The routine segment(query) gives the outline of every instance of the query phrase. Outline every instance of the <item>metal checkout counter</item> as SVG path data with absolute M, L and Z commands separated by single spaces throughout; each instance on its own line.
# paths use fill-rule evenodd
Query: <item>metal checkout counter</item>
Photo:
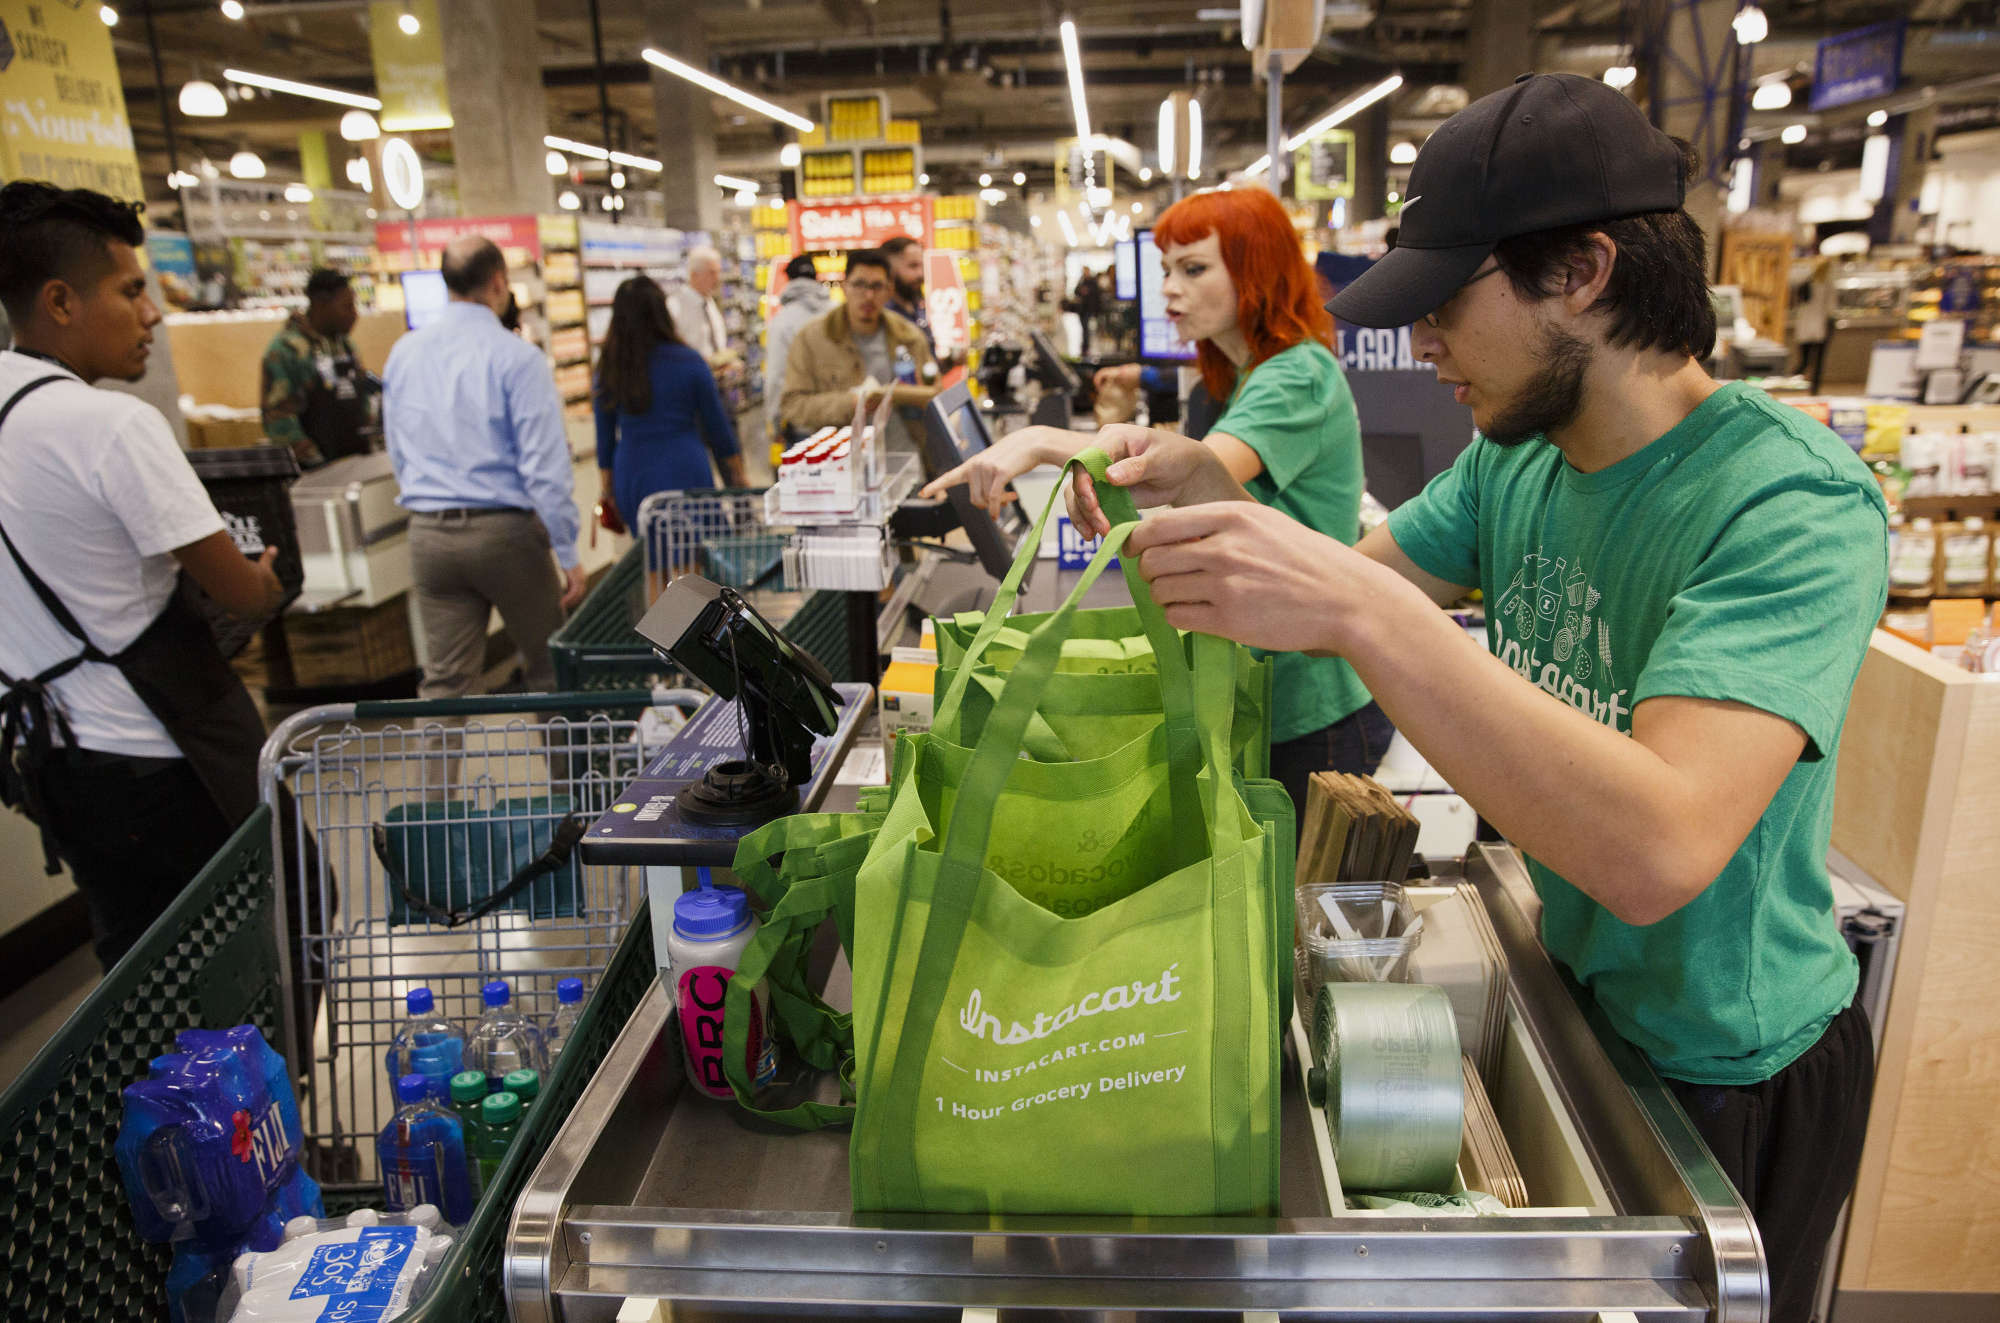
M 1686 1321 L 1745 1323 L 1765 1317 L 1767 1285 L 1752 1218 L 1660 1080 L 1553 965 L 1536 938 L 1539 903 L 1519 856 L 1507 846 L 1476 845 L 1460 881 L 1485 909 L 1504 960 L 1504 1028 L 1485 1089 L 1522 1174 L 1529 1203 L 1502 1216 L 1404 1216 L 1346 1209 L 1324 1109 L 1308 1101 L 1309 1044 L 1295 1015 L 1283 1061 L 1281 1215 L 1264 1219 L 993 1218 L 851 1213 L 846 1132 L 774 1130 L 688 1086 L 670 995 L 657 983 L 640 1004 L 530 1179 L 512 1215 L 502 1272 L 510 1315 L 522 1323 L 867 1317 L 930 1320 L 1228 1319 Z M 711 810 L 684 811 L 691 781 L 741 752 L 744 723 L 759 754 L 794 770 L 800 810 L 842 806 L 832 783 L 873 700 L 864 686 L 827 687 L 773 674 L 781 649 L 756 659 L 725 644 L 763 646 L 761 632 L 734 624 L 726 591 L 641 624 L 656 644 L 700 635 L 712 660 L 704 681 L 751 704 L 712 700 L 582 842 L 585 860 L 644 864 L 658 923 L 692 865 L 726 863 L 742 830 Z M 830 1003 L 846 1006 L 849 974 L 828 926 L 815 953 Z M 801 719 L 811 738 L 757 722 L 774 711 Z M 806 1082 L 823 1101 L 838 1100 L 833 1079 Z

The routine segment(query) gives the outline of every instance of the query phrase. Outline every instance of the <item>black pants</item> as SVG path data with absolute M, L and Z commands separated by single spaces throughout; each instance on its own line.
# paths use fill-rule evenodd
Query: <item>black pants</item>
M 1753 1214 L 1767 1256 L 1771 1290 L 1770 1323 L 1808 1323 L 1829 1238 L 1855 1179 L 1866 1130 L 1874 1070 L 1872 1037 L 1867 1015 L 1858 1002 L 1834 1018 L 1813 1048 L 1768 1080 L 1749 1086 L 1722 1086 L 1666 1081 Z
M 1294 739 L 1272 744 L 1270 771 L 1292 797 L 1299 822 L 1303 823 L 1309 778 L 1313 772 L 1327 770 L 1356 774 L 1371 774 L 1379 764 L 1395 733 L 1393 723 L 1373 700 L 1358 710 L 1322 729 Z
M 106 973 L 172 903 L 228 839 L 232 830 L 186 760 L 133 760 L 90 754 L 68 755 L 58 751 L 42 772 L 44 803 L 58 851 L 90 910 L 93 950 Z

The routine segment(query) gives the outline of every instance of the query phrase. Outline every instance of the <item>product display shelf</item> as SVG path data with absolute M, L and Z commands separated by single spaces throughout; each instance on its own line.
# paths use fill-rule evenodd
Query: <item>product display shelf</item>
M 582 258 L 577 217 L 566 214 L 538 216 L 537 224 L 541 245 L 541 273 L 547 329 L 546 348 L 563 395 L 566 415 L 577 419 L 589 417 L 591 345 L 585 326 Z
M 1337 1203 L 1294 1060 L 1283 1076 L 1283 1204 L 1276 1218 L 1166 1219 L 856 1215 L 850 1211 L 846 1134 L 751 1131 L 686 1086 L 673 1010 L 663 990 L 649 992 L 523 1192 L 509 1237 L 506 1286 L 514 1318 L 526 1323 L 611 1315 L 619 1298 L 665 1302 L 674 1316 L 988 1318 L 1024 1311 L 1208 1311 L 1205 1316 L 1301 1311 L 1316 1318 L 1553 1319 L 1745 1320 L 1763 1316 L 1762 1258 L 1746 1211 L 1664 1086 L 1561 977 L 1534 939 L 1534 893 L 1517 854 L 1485 845 L 1469 860 L 1468 881 L 1488 909 L 1509 964 L 1506 1050 L 1488 1090 L 1535 1204 L 1506 1216 L 1409 1218 L 1346 1210 Z M 826 994 L 839 1005 L 848 989 L 837 961 Z

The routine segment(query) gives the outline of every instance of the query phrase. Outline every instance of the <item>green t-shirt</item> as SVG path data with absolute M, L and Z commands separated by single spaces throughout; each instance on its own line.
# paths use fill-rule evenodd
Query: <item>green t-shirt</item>
M 1419 567 L 1452 583 L 1477 584 L 1486 595 L 1489 643 L 1498 658 L 1560 700 L 1629 735 L 1633 708 L 1664 694 L 1740 702 L 1791 720 L 1807 734 L 1807 748 L 1736 855 L 1698 898 L 1653 926 L 1630 926 L 1536 861 L 1528 862 L 1543 903 L 1542 942 L 1590 989 L 1614 1026 L 1668 1076 L 1700 1083 L 1743 1084 L 1767 1079 L 1811 1046 L 1855 990 L 1858 968 L 1837 927 L 1826 869 L 1838 741 L 1850 693 L 1886 597 L 1886 505 L 1866 469 L 1833 432 L 1742 383 L 1722 387 L 1668 433 L 1608 469 L 1582 474 L 1542 438 L 1508 449 L 1481 438 L 1388 523 L 1397 544 Z
M 1237 438 L 1257 453 L 1265 468 L 1246 488 L 1260 503 L 1280 509 L 1302 524 L 1351 546 L 1357 540 L 1363 482 L 1360 432 L 1353 397 L 1337 361 L 1325 346 L 1309 340 L 1273 355 L 1243 377 L 1211 430 Z M 1346 661 L 1259 651 L 1273 659 L 1273 742 L 1282 742 L 1318 731 L 1366 705 L 1371 697 Z

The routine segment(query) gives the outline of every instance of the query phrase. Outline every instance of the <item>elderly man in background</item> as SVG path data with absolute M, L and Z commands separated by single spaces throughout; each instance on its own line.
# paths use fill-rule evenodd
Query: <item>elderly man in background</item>
M 686 284 L 669 296 L 669 306 L 676 332 L 684 343 L 695 349 L 718 375 L 738 361 L 739 355 L 728 347 L 728 333 L 716 294 L 721 280 L 721 256 L 713 246 L 701 245 L 691 250 L 686 257 Z
M 400 503 L 412 512 L 410 540 L 415 592 L 426 645 L 422 698 L 460 697 L 471 691 L 482 669 L 490 614 L 495 608 L 521 656 L 525 685 L 531 693 L 553 690 L 555 678 L 547 643 L 566 609 L 581 601 L 588 583 L 577 553 L 579 522 L 561 398 L 545 355 L 500 324 L 511 297 L 505 258 L 491 240 L 471 235 L 447 246 L 441 267 L 451 300 L 434 322 L 396 342 L 385 371 L 385 436 L 401 490 Z M 548 561 L 551 550 L 562 571 L 560 587 Z

